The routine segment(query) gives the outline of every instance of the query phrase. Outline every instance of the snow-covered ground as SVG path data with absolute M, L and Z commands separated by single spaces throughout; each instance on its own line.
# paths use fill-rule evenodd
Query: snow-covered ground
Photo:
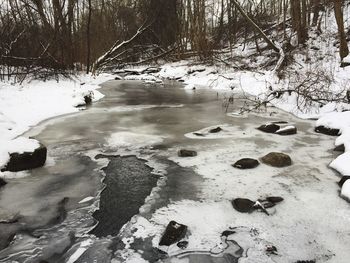
M 39 145 L 35 140 L 18 136 L 43 120 L 60 115 L 76 112 L 80 110 L 77 106 L 85 104 L 84 96 L 92 93 L 94 101 L 98 100 L 104 96 L 97 90 L 100 84 L 111 78 L 110 74 L 102 74 L 97 77 L 93 77 L 89 75 L 82 75 L 68 79 L 63 79 L 58 82 L 55 80 L 43 81 L 35 80 L 23 82 L 22 84 L 7 82 L 0 82 L 0 168 L 6 164 L 9 158 L 9 153 L 16 152 L 31 151 Z M 0 173 L 0 177 L 5 175 L 5 173 Z

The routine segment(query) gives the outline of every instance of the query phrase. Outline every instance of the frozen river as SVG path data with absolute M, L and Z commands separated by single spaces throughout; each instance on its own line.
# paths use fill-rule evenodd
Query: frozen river
M 218 92 L 211 90 L 184 90 L 178 84 L 148 85 L 133 81 L 110 81 L 103 84 L 100 90 L 105 95 L 103 99 L 79 113 L 48 120 L 29 131 L 26 135 L 33 136 L 48 147 L 48 160 L 45 167 L 31 171 L 27 177 L 13 179 L 0 193 L 0 217 L 15 219 L 9 224 L 0 223 L 0 262 L 153 262 L 296 262 L 300 260 L 315 260 L 319 262 L 347 262 L 350 257 L 350 210 L 347 202 L 338 197 L 337 175 L 326 167 L 334 157 L 332 138 L 313 133 L 313 122 L 296 119 L 292 116 L 272 108 L 265 112 L 237 117 L 227 114 L 222 106 L 223 99 L 231 95 L 230 91 Z M 268 216 L 262 213 L 242 214 L 232 209 L 231 200 L 240 196 L 254 200 L 271 195 L 281 196 L 286 200 L 277 206 L 274 215 Z M 273 168 L 262 164 L 255 169 L 247 171 L 237 170 L 230 165 L 242 157 L 258 158 L 272 151 L 278 151 L 290 154 L 294 164 L 286 168 Z M 167 256 L 155 249 L 160 236 L 171 219 L 189 226 L 187 238 L 189 245 L 185 250 L 174 247 L 166 248 Z M 268 121 L 289 121 L 298 127 L 298 134 L 287 137 L 262 133 L 255 128 Z M 197 150 L 198 156 L 191 158 L 178 158 L 177 151 L 184 148 Z M 206 134 L 206 129 L 219 126 L 224 130 L 216 134 Z M 236 99 L 230 111 L 238 110 L 243 104 L 243 100 Z M 220 234 L 227 229 L 237 233 L 225 239 Z M 266 247 L 277 247 L 276 253 L 268 253 Z M 197 137 L 196 130 L 206 135 Z

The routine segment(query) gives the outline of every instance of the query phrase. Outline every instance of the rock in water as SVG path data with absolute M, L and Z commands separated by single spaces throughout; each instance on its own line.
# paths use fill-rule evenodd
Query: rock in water
M 350 180 L 346 180 L 342 186 L 341 191 L 341 197 L 346 200 L 350 202 Z
M 40 146 L 32 152 L 16 153 L 11 153 L 10 156 L 10 160 L 2 171 L 18 172 L 19 171 L 34 169 L 40 167 L 41 167 L 45 164 L 47 155 L 47 149 L 44 145 L 40 144 Z
M 267 197 L 266 200 L 258 200 L 266 210 L 267 209 L 274 207 L 277 203 L 283 202 L 281 201 L 285 200 L 281 197 L 275 196 L 269 196 L 271 197 Z
M 350 179 L 350 176 L 342 176 L 341 180 L 338 182 L 338 184 L 341 188 L 345 182 Z M 1 187 L 1 182 L 0 185 Z
M 0 188 L 6 185 L 7 183 L 4 179 L 0 178 Z
M 89 94 L 84 96 L 84 101 L 86 105 L 91 105 L 92 103 L 92 97 L 93 97 L 92 93 Z
M 333 151 L 344 152 L 345 152 L 345 148 L 344 144 L 342 144 L 340 145 L 335 147 Z
M 159 243 L 160 246 L 169 246 L 179 241 L 183 238 L 185 237 L 187 230 L 187 226 L 182 224 L 180 224 L 174 221 L 170 221 L 170 222 L 166 228 L 166 229 Z
M 274 133 L 280 129 L 280 126 L 276 124 L 272 123 L 268 123 L 268 124 L 261 125 L 261 126 L 257 128 L 258 130 L 268 133 Z
M 267 197 L 266 200 L 270 202 L 275 204 L 283 201 L 284 199 L 282 197 L 274 196 L 269 196 L 271 197 Z
M 254 206 L 255 202 L 254 202 L 249 199 L 241 198 L 237 198 L 232 201 L 232 206 L 233 204 L 234 209 L 242 213 L 250 213 L 255 210 Z
M 260 202 L 264 209 L 265 208 L 266 209 L 274 207 L 276 204 L 265 200 L 266 201 L 260 201 Z
M 237 233 L 235 231 L 227 230 L 226 230 L 222 232 L 221 236 L 223 237 L 227 237 L 231 235 Z
M 292 160 L 291 159 L 287 154 L 275 152 L 272 152 L 268 154 L 261 158 L 261 161 L 264 163 L 274 167 L 284 167 L 289 166 L 292 164 Z
M 192 157 L 197 156 L 197 152 L 192 150 L 190 150 L 182 149 L 178 151 L 178 156 L 181 157 Z
M 250 158 L 244 158 L 239 160 L 234 164 L 232 166 L 239 169 L 251 169 L 257 167 L 259 164 L 258 160 L 257 160 Z
M 285 127 L 284 127 L 276 131 L 275 133 L 279 135 L 293 135 L 297 133 L 297 128 L 294 126 L 287 126 Z
M 318 126 L 315 128 L 315 132 L 324 134 L 333 136 L 337 136 L 339 135 L 339 131 L 341 130 L 337 129 L 334 129 L 323 126 Z
M 222 129 L 221 127 L 218 127 L 210 130 L 209 129 L 209 133 L 217 133 L 223 130 Z

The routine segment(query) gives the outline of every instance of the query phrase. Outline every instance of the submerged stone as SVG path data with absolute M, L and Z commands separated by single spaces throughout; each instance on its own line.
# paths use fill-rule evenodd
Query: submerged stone
M 180 241 L 182 242 L 178 242 L 177 245 L 178 247 L 182 249 L 186 249 L 188 246 L 189 242 L 187 241 Z
M 6 185 L 7 183 L 4 179 L 0 178 L 0 188 Z
M 181 157 L 192 157 L 197 156 L 197 152 L 193 150 L 190 150 L 182 149 L 178 151 L 178 156 Z
M 318 126 L 315 128 L 315 132 L 325 134 L 325 135 L 338 136 L 340 131 L 339 129 L 327 128 L 329 127 L 322 126 Z

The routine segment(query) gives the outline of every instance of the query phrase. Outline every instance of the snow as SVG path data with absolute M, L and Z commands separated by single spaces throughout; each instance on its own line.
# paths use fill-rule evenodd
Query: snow
M 336 170 L 343 175 L 350 175 L 350 151 L 344 153 L 339 156 L 333 161 L 331 163 L 329 166 L 332 168 Z
M 333 112 L 325 114 L 325 115 L 318 119 L 317 123 L 316 121 L 316 126 L 321 126 L 321 125 L 329 128 L 338 129 L 342 129 L 346 128 L 350 126 L 350 111 L 346 111 L 342 112 Z
M 109 139 L 107 140 L 108 146 L 114 147 L 117 148 L 119 147 L 131 149 L 132 148 L 136 149 L 139 148 L 143 148 L 157 144 L 162 142 L 164 137 L 155 135 L 130 132 L 121 132 L 113 133 Z
M 78 202 L 80 204 L 88 202 L 94 199 L 94 197 L 90 196 L 88 197 L 87 197 Z
M 13 153 L 15 152 L 20 153 L 27 152 L 31 152 L 38 148 L 40 146 L 38 141 L 34 139 L 30 139 L 23 137 L 19 137 L 15 139 L 7 142 L 1 146 L 4 146 L 4 148 L 7 148 L 9 153 Z
M 240 130 L 236 127 L 232 125 L 226 124 L 218 124 L 218 125 L 207 127 L 197 131 L 192 132 L 185 134 L 186 137 L 192 139 L 214 139 L 231 138 L 237 136 L 238 131 Z M 222 130 L 216 133 L 210 133 L 210 130 L 218 128 L 219 126 Z
M 340 132 L 341 132 L 341 135 L 337 138 L 335 142 L 335 146 L 345 145 L 344 146 L 346 151 L 350 151 L 350 126 L 348 127 L 342 128 Z
M 38 141 L 34 139 L 30 139 L 23 137 L 18 137 L 18 138 L 11 140 L 6 140 L 0 139 L 0 168 L 6 164 L 9 161 L 11 152 L 12 153 L 17 153 L 32 152 L 40 146 Z
M 188 238 L 189 244 L 188 250 L 206 250 L 210 247 L 214 247 L 221 242 L 221 233 L 229 228 L 235 220 L 235 213 L 230 202 L 229 201 L 213 202 L 211 201 L 201 202 L 189 200 L 178 201 L 165 207 L 158 209 L 152 216 L 151 221 L 156 224 L 162 226 L 164 230 L 166 226 L 172 219 L 179 223 L 187 225 L 189 230 L 191 233 Z M 159 235 L 154 239 L 154 243 L 157 245 L 161 236 Z
M 350 180 L 347 180 L 343 185 L 341 191 L 341 196 L 345 199 L 349 201 L 350 201 Z
M 282 127 L 278 130 L 277 129 L 276 133 L 280 133 L 288 130 L 296 128 L 294 127 L 296 126 L 289 125 L 288 126 Z
M 189 84 L 185 85 L 184 89 L 187 90 L 192 90 L 196 89 L 195 85 L 193 84 Z
M 350 53 L 347 57 L 343 58 L 342 62 L 346 63 L 350 63 Z
M 150 74 L 141 74 L 139 75 L 129 75 L 125 76 L 124 80 L 138 80 L 147 82 L 152 83 L 160 83 L 164 82 L 160 79 Z
M 96 78 L 90 75 L 80 75 L 71 79 L 63 79 L 58 82 L 54 80 L 43 81 L 39 80 L 31 80 L 26 81 L 21 84 L 8 82 L 0 82 L 0 89 L 0 167 L 4 166 L 8 160 L 8 153 L 15 152 L 31 151 L 38 146 L 38 142 L 34 140 L 21 137 L 14 139 L 29 129 L 43 120 L 65 114 L 76 112 L 80 110 L 76 106 L 84 104 L 84 95 L 92 94 L 94 102 L 105 96 L 97 90 L 99 84 L 113 78 L 108 74 L 102 74 Z M 4 174 L 0 172 L 0 177 Z

